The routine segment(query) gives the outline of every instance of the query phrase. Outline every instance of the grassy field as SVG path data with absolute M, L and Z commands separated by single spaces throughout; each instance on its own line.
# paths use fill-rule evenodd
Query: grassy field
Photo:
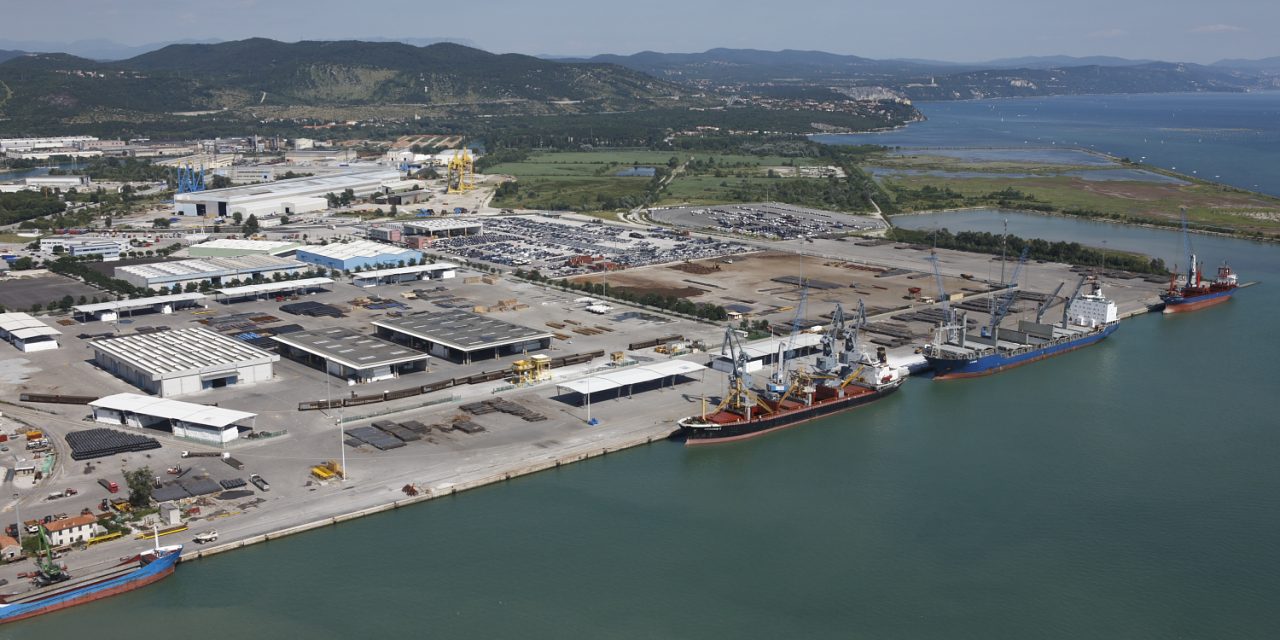
M 1106 166 L 1008 161 L 981 161 L 923 154 L 906 156 L 880 154 L 873 157 L 868 164 L 895 168 L 957 172 L 1032 174 L 1025 176 L 987 176 L 961 177 L 949 175 L 892 175 L 881 178 L 881 184 L 895 194 L 895 203 L 903 212 L 944 207 L 995 205 L 990 195 L 1010 188 L 1034 198 L 1021 203 L 1014 197 L 1008 206 L 1051 210 L 1066 213 L 1084 210 L 1121 221 L 1176 225 L 1180 219 L 1180 207 L 1187 207 L 1190 222 L 1251 235 L 1280 235 L 1280 199 L 1208 182 L 1168 171 L 1118 163 Z M 1102 169 L 1142 169 L 1179 178 L 1188 184 L 1136 180 L 1090 181 L 1064 172 Z M 959 197 L 922 198 L 918 192 L 927 187 L 959 193 Z
M 1204 184 L 1179 185 L 1125 181 L 1101 182 L 1066 176 L 997 179 L 989 178 L 942 178 L 930 176 L 912 176 L 887 179 L 883 182 L 887 187 L 902 186 L 913 190 L 928 186 L 952 189 L 969 199 L 1012 187 L 1034 197 L 1037 203 L 1050 205 L 1056 212 L 1081 209 L 1161 224 L 1176 224 L 1180 216 L 1179 207 L 1187 207 L 1189 220 L 1197 223 L 1224 227 L 1243 232 L 1280 233 L 1280 199 L 1223 186 Z
M 681 176 L 675 178 L 664 192 L 659 205 L 671 205 L 684 203 L 691 204 L 719 204 L 738 201 L 730 196 L 734 186 L 741 184 L 745 181 L 755 184 L 766 184 L 779 182 L 778 178 L 721 178 L 710 176 Z

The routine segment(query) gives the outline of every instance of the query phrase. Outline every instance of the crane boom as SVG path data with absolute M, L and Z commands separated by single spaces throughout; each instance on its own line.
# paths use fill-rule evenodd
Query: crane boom
M 1066 282 L 1061 282 L 1055 289 L 1039 306 L 1036 313 L 1036 322 L 1037 324 L 1041 323 L 1044 313 L 1056 297 Z
M 1013 273 L 1008 287 L 1002 294 L 998 304 L 991 318 L 988 333 L 993 340 L 998 339 L 996 334 L 1000 322 L 1004 319 L 1017 296 L 1016 288 L 1020 273 L 1027 260 L 1029 249 L 1025 246 Z

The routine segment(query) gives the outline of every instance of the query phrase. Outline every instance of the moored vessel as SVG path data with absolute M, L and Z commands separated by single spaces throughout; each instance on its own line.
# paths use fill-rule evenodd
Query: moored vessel
M 731 327 L 726 331 L 722 352 L 731 359 L 728 391 L 716 407 L 678 421 L 679 431 L 689 446 L 747 439 L 848 410 L 882 398 L 896 391 L 906 378 L 901 368 L 889 365 L 884 347 L 879 347 L 874 357 L 857 349 L 857 334 L 866 317 L 860 306 L 859 320 L 852 326 L 846 326 L 843 310 L 838 304 L 831 324 L 823 333 L 821 351 L 812 370 L 787 366 L 785 349 L 778 354 L 780 376 L 775 375 L 763 391 L 755 389 L 747 369 L 747 358 L 737 335 Z
M 137 589 L 162 579 L 173 573 L 176 564 L 180 558 L 183 545 L 156 546 L 137 555 L 124 558 L 110 567 L 73 576 L 66 569 L 53 561 L 42 527 L 40 528 L 42 559 L 32 578 L 32 587 L 29 591 L 0 595 L 0 624 L 23 619 L 52 612 Z
M 1010 289 L 1002 296 L 990 322 L 979 335 L 968 334 L 964 311 L 949 313 L 951 319 L 936 328 L 933 341 L 924 347 L 923 355 L 934 370 L 934 380 L 984 376 L 1089 346 L 1106 338 L 1119 327 L 1117 305 L 1101 293 L 1101 283 L 1089 276 L 1082 276 L 1074 292 L 1065 305 L 1061 322 L 1057 324 L 1042 323 L 1044 312 L 1057 294 L 1051 295 L 1037 309 L 1035 321 L 1020 320 L 1017 329 L 1001 328 L 1000 324 L 1015 297 L 1015 291 Z M 1081 294 L 1081 290 L 1088 281 L 1090 292 Z
M 1166 314 L 1194 311 L 1227 302 L 1239 287 L 1238 277 L 1226 263 L 1218 267 L 1216 276 L 1212 281 L 1204 279 L 1197 255 L 1192 251 L 1190 235 L 1187 226 L 1186 208 L 1182 208 L 1182 230 L 1185 253 L 1188 261 L 1188 267 L 1181 286 L 1178 286 L 1178 274 L 1172 275 L 1168 287 L 1160 296 L 1165 305 L 1164 310 Z

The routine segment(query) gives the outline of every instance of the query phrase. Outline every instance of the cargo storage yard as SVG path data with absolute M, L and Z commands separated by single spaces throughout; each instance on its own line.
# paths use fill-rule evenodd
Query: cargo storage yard
M 487 483 L 667 437 L 677 420 L 725 394 L 724 360 L 717 363 L 724 324 L 701 321 L 645 307 L 514 278 L 516 268 L 635 294 L 650 293 L 724 307 L 733 323 L 753 326 L 749 352 L 767 361 L 795 327 L 808 331 L 827 324 L 837 302 L 848 313 L 866 307 L 865 345 L 887 347 L 890 364 L 919 369 L 919 350 L 941 318 L 941 302 L 968 311 L 972 328 L 985 322 L 1003 269 L 998 257 L 937 250 L 937 276 L 927 248 L 880 239 L 840 237 L 863 217 L 796 227 L 798 212 L 761 209 L 735 214 L 761 232 L 743 240 L 545 215 L 486 217 L 473 234 L 438 236 L 423 249 L 426 265 L 249 285 L 181 296 L 182 304 L 141 299 L 128 310 L 78 313 L 61 323 L 58 350 L 0 355 L 5 393 L 19 401 L 0 416 L 0 430 L 12 437 L 39 429 L 34 446 L 12 458 L 16 487 L 40 472 L 42 485 L 63 494 L 23 506 L 23 519 L 122 508 L 124 471 L 146 466 L 158 477 L 156 493 L 183 514 L 167 538 L 184 542 L 218 528 L 218 545 L 188 547 L 188 555 L 209 553 L 358 515 Z M 1061 312 L 1066 297 L 1048 295 L 1079 276 L 1065 264 L 1026 264 L 1011 318 Z M 1124 314 L 1142 312 L 1155 300 L 1156 285 L 1113 272 L 1102 279 Z M 107 541 L 72 552 L 89 563 L 118 555 Z M 139 394 L 171 384 L 182 401 L 160 400 Z M 115 343 L 128 346 L 129 367 L 108 358 Z M 762 239 L 781 227 L 803 229 L 780 242 Z M 818 335 L 804 334 L 798 354 L 817 351 Z M 163 351 L 185 343 L 201 357 Z M 477 269 L 475 265 L 502 265 L 504 274 Z

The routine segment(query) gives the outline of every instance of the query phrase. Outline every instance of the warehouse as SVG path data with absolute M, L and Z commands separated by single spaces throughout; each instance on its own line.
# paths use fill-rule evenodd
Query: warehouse
M 256 414 L 217 407 L 128 393 L 119 393 L 89 402 L 93 418 L 96 422 L 138 428 L 157 428 L 169 430 L 174 436 L 220 445 L 235 441 L 239 436 L 240 427 L 251 431 L 256 424 Z
M 401 375 L 425 370 L 430 355 L 372 336 L 361 334 L 345 328 L 329 328 L 319 330 L 295 332 L 272 337 L 281 345 L 281 354 L 308 365 L 326 370 L 331 375 L 359 383 L 373 382 L 397 377 Z
M 260 255 L 283 256 L 293 253 L 303 243 L 283 241 L 269 241 L 228 238 L 222 238 L 194 245 L 188 249 L 188 255 L 192 257 L 238 257 L 250 255 Z
M 483 224 L 477 220 L 447 219 L 428 220 L 407 222 L 403 225 L 405 235 L 417 235 L 438 238 L 479 235 L 483 233 Z
M 344 243 L 333 243 L 326 245 L 310 245 L 298 249 L 296 256 L 299 261 L 331 269 L 350 271 L 360 268 L 396 267 L 411 261 L 421 261 L 423 254 L 419 251 L 366 240 L 358 240 Z
M 281 357 L 253 347 L 241 341 L 218 334 L 203 328 L 196 327 L 93 341 L 91 345 L 95 353 L 94 361 L 99 367 L 152 394 L 165 397 L 196 393 L 201 391 L 235 385 L 252 384 L 271 380 L 274 374 L 274 365 Z
M 368 287 L 419 280 L 436 280 L 454 278 L 458 268 L 456 264 L 445 262 L 427 264 L 361 272 L 352 275 L 352 285 L 359 287 Z
M 462 363 L 469 363 L 474 360 L 516 354 L 550 348 L 551 333 L 460 310 L 420 313 L 398 318 L 388 318 L 373 322 L 380 337 Z
M 191 292 L 159 296 L 79 305 L 71 307 L 81 322 L 93 320 L 110 322 L 117 319 L 122 312 L 132 313 L 138 311 L 149 311 L 165 314 L 170 314 L 179 309 L 194 307 L 204 307 L 205 294 Z
M 236 281 L 250 281 L 256 277 L 269 279 L 277 273 L 287 277 L 306 270 L 306 265 L 294 259 L 265 255 L 250 255 L 233 258 L 206 258 L 133 265 L 114 268 L 115 277 L 139 287 L 161 290 L 193 283 L 198 284 L 206 281 L 216 287 Z
M 359 198 L 384 191 L 384 187 L 393 186 L 402 180 L 398 171 L 379 168 L 355 170 L 335 174 L 289 179 L 266 183 L 178 194 L 174 197 L 175 215 L 227 218 L 239 212 L 245 219 L 249 216 L 286 215 L 322 211 L 328 207 L 327 194 L 340 194 L 349 189 Z
M 28 314 L 20 312 L 0 313 L 0 337 L 8 341 L 18 349 L 24 352 L 31 352 L 56 349 L 60 346 L 57 339 L 61 332 Z

